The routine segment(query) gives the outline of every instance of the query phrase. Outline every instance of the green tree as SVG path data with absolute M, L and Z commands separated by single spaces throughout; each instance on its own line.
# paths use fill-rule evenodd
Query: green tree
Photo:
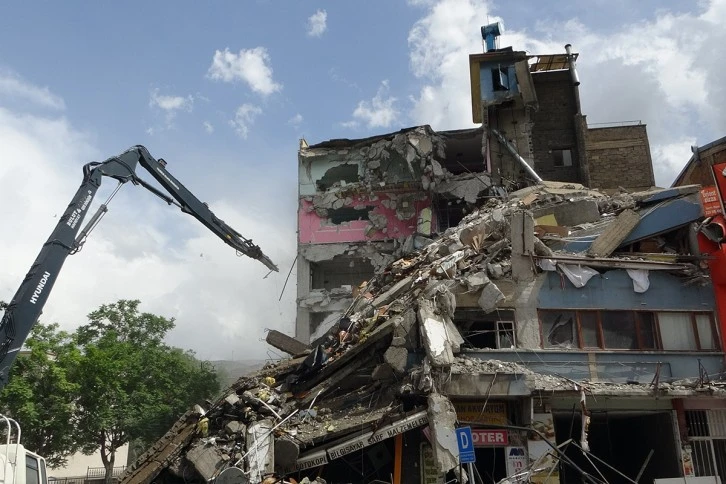
M 140 300 L 121 300 L 115 303 L 103 306 L 89 315 L 89 323 L 76 330 L 76 339 L 83 351 L 73 376 L 80 386 L 78 405 L 78 425 L 84 452 L 90 453 L 100 449 L 102 461 L 106 470 L 106 480 L 110 483 L 117 449 L 133 440 L 144 447 L 154 442 L 168 429 L 176 418 L 193 404 L 215 395 L 221 389 L 215 369 L 196 360 L 193 353 L 170 347 L 163 343 L 163 338 L 174 326 L 174 320 L 139 310 Z
M 73 341 L 67 333 L 58 330 L 58 324 L 45 325 L 37 323 L 24 345 L 28 353 L 20 356 L 11 368 L 9 381 L 0 395 L 0 410 L 18 421 L 22 430 L 22 443 L 28 448 L 44 456 L 51 467 L 65 466 L 68 457 L 79 450 L 80 445 L 76 437 L 76 426 L 77 422 L 75 402 L 78 395 L 79 385 L 69 379 L 69 369 L 75 366 L 80 355 Z

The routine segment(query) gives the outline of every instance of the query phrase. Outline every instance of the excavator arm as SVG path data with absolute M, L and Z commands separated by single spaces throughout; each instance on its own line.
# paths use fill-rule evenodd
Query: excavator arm
M 101 162 L 93 162 L 83 166 L 83 181 L 48 239 L 42 247 L 40 252 L 0 320 L 0 390 L 7 382 L 11 366 L 42 311 L 50 292 L 67 257 L 79 251 L 87 236 L 107 211 L 107 204 L 102 204 L 82 230 L 82 223 L 104 177 L 114 178 L 120 183 L 110 198 L 127 182 L 144 187 L 170 204 L 176 205 L 184 212 L 193 216 L 239 253 L 258 260 L 271 270 L 278 271 L 276 265 L 249 239 L 245 238 L 219 218 L 202 202 L 166 170 L 166 161 L 153 158 L 145 147 L 137 145 L 121 154 Z M 163 192 L 139 178 L 135 172 L 138 165 L 146 169 L 169 194 Z

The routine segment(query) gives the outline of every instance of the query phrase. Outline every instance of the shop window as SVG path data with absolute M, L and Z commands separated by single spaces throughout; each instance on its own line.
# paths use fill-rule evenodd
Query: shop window
M 556 150 L 552 150 L 553 160 L 554 166 L 559 167 L 568 167 L 572 166 L 572 153 L 570 149 L 558 149 Z
M 715 351 L 719 349 L 713 317 L 710 313 L 632 311 L 562 310 L 541 310 L 540 315 L 542 334 L 542 344 L 544 348 L 570 348 L 593 349 L 631 350 L 702 351 Z

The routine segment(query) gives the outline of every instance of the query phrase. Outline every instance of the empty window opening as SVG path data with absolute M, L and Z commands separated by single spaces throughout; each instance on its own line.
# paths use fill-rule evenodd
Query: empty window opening
M 487 314 L 477 309 L 459 309 L 455 312 L 454 321 L 462 336 L 469 346 L 475 348 L 506 349 L 515 347 L 514 310 L 498 310 Z
M 344 185 L 350 183 L 355 183 L 359 181 L 358 170 L 358 164 L 345 164 L 333 167 L 327 170 L 323 176 L 318 180 L 316 182 L 317 190 L 324 191 L 336 185 Z
M 371 206 L 366 206 L 361 208 L 347 207 L 336 209 L 328 209 L 328 218 L 331 223 L 336 225 L 349 222 L 363 220 L 367 221 L 370 220 L 369 212 L 376 207 Z
M 468 204 L 462 200 L 456 199 L 450 199 L 443 197 L 438 197 L 434 202 L 434 206 L 436 213 L 436 228 L 439 233 L 444 231 L 449 228 L 457 226 L 461 221 L 469 212 Z
M 572 166 L 572 155 L 570 149 L 559 149 L 557 150 L 552 150 L 553 160 L 554 166 L 559 167 L 568 167 Z
M 492 83 L 494 91 L 508 91 L 510 87 L 508 70 L 506 66 L 500 66 L 502 65 L 492 68 Z
M 708 313 L 635 311 L 564 310 L 541 310 L 540 315 L 543 348 L 615 349 L 619 350 L 713 351 L 719 350 L 713 315 Z
M 374 275 L 374 268 L 368 259 L 341 256 L 337 256 L 332 259 L 310 264 L 311 280 L 311 289 L 324 289 L 331 290 L 343 286 L 348 285 L 355 287 L 359 285 L 364 281 L 368 280 Z

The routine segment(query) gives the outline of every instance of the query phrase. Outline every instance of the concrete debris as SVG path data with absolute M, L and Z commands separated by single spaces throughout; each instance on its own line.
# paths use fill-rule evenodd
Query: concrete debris
M 637 213 L 630 209 L 625 209 L 615 219 L 593 242 L 591 246 L 587 251 L 587 255 L 594 257 L 605 257 L 610 255 L 627 237 L 640 222 L 640 217 Z
M 459 453 L 457 440 L 455 432 L 457 419 L 457 415 L 453 405 L 449 399 L 445 396 L 437 393 L 433 393 L 428 396 L 428 412 L 429 424 L 431 431 L 431 439 L 434 457 L 439 472 L 445 473 L 459 465 L 458 459 Z
M 324 325 L 330 328 L 309 347 L 275 332 L 267 333 L 270 344 L 297 357 L 284 360 L 243 377 L 201 413 L 189 412 L 151 449 L 126 471 L 123 484 L 150 484 L 160 473 L 171 473 L 185 462 L 193 464 L 196 482 L 212 480 L 227 468 L 240 468 L 252 484 L 262 482 L 271 475 L 281 478 L 295 473 L 297 482 L 324 482 L 308 471 L 408 430 L 428 427 L 437 469 L 443 473 L 457 466 L 456 413 L 444 390 L 467 378 L 488 381 L 489 390 L 516 389 L 520 396 L 552 391 L 587 395 L 685 396 L 704 391 L 726 396 L 726 388 L 714 381 L 696 386 L 693 381 L 675 382 L 660 379 L 657 386 L 599 381 L 576 381 L 563 375 L 534 371 L 539 366 L 483 356 L 489 349 L 475 347 L 453 315 L 461 309 L 489 312 L 512 309 L 512 298 L 527 298 L 526 289 L 543 282 L 546 269 L 562 274 L 559 284 L 569 284 L 586 292 L 587 280 L 611 269 L 628 269 L 636 292 L 648 290 L 648 274 L 657 269 L 693 279 L 703 273 L 696 258 L 663 252 L 642 252 L 658 227 L 642 227 L 643 213 L 666 207 L 668 201 L 692 195 L 651 191 L 646 194 L 608 196 L 574 184 L 544 182 L 500 198 L 489 198 L 483 205 L 464 216 L 460 223 L 414 247 L 397 260 L 378 259 L 373 276 L 356 288 L 314 289 L 299 306 L 336 315 Z M 368 185 L 385 181 L 380 172 L 398 165 L 397 176 L 407 180 L 415 173 L 443 192 L 472 200 L 481 180 L 461 176 L 452 180 L 434 159 L 434 153 L 444 149 L 440 140 L 422 127 L 360 147 L 343 149 L 340 158 L 347 163 L 354 157 L 369 160 L 359 182 Z M 300 254 L 313 264 L 357 251 L 375 257 L 375 246 L 331 245 L 305 248 Z M 411 200 L 400 198 L 387 201 L 388 208 L 399 210 Z M 586 426 L 580 441 L 584 447 L 588 439 Z M 516 339 L 541 336 L 516 333 Z M 510 341 L 505 348 L 516 348 L 519 341 Z M 315 203 L 335 204 L 331 197 Z M 581 412 L 587 417 L 584 399 Z M 536 305 L 530 317 L 537 318 Z M 526 351 L 515 356 L 528 358 Z
M 296 355 L 304 353 L 310 349 L 308 345 L 306 345 L 298 340 L 287 335 L 286 334 L 276 330 L 269 330 L 266 337 L 266 342 L 272 346 L 291 355 Z

